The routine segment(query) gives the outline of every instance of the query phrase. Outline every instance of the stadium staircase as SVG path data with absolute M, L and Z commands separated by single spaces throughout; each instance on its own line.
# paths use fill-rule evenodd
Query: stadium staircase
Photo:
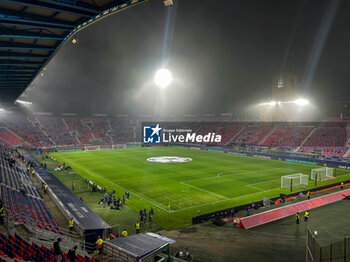
M 268 137 L 274 133 L 277 128 L 278 127 L 274 127 L 261 141 L 259 144 L 260 145 L 261 145 L 266 141 Z
M 307 141 L 319 127 L 315 128 L 305 137 L 305 138 L 295 151 L 296 152 L 298 152 L 303 146 Z
M 44 131 L 43 125 L 38 118 L 34 118 L 36 119 L 33 121 L 31 121 L 31 122 L 34 127 L 38 127 L 39 130 L 46 136 L 49 141 L 51 141 L 51 144 L 52 142 L 54 146 L 57 146 L 56 142 L 51 138 L 45 130 Z
M 235 134 L 226 144 L 227 145 L 232 145 L 233 142 L 236 137 L 237 137 L 245 130 L 246 126 L 244 125 L 243 125 L 240 131 Z
M 344 155 L 345 158 L 349 158 L 350 156 L 350 146 L 349 148 L 345 154 Z
M 304 201 L 294 204 L 274 209 L 264 212 L 256 214 L 251 216 L 245 217 L 240 220 L 240 226 L 246 229 L 248 229 L 264 224 L 296 214 L 297 212 L 301 212 L 325 205 L 331 203 L 341 200 L 350 195 L 350 189 L 347 189 L 327 195 L 316 198 L 309 200 Z

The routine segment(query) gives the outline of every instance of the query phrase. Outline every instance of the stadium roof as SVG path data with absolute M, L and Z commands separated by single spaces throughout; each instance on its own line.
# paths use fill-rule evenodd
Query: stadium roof
M 102 18 L 120 11 L 124 9 L 146 1 L 148 0 L 2 0 L 0 3 L 0 103 L 11 103 L 15 101 L 45 67 L 50 60 L 63 43 L 78 31 Z

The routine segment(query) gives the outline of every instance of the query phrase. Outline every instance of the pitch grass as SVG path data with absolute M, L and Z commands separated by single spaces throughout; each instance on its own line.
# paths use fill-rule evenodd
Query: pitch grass
M 117 195 L 121 196 L 127 189 L 130 193 L 130 199 L 127 205 L 137 211 L 142 208 L 149 210 L 152 206 L 155 211 L 154 222 L 168 230 L 184 227 L 190 225 L 193 216 L 260 200 L 264 197 L 273 197 L 291 191 L 280 188 L 281 176 L 296 173 L 310 174 L 312 169 L 316 166 L 242 156 L 209 151 L 204 151 L 179 147 L 151 147 L 142 148 L 78 152 L 49 153 L 52 157 L 71 166 L 79 175 L 92 181 L 102 187 L 107 186 L 109 191 L 113 189 L 117 191 Z M 158 163 L 148 162 L 147 158 L 155 156 L 175 156 L 190 157 L 194 161 L 183 163 Z M 347 170 L 336 169 L 337 178 L 330 181 L 318 182 L 318 186 L 342 181 L 350 178 L 350 174 Z M 314 187 L 314 181 L 309 181 L 309 188 Z M 296 187 L 295 191 L 301 189 Z

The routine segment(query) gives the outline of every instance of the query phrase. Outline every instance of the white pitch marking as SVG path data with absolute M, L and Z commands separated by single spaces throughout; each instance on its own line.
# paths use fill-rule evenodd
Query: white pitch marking
M 125 190 L 127 190 L 131 193 L 146 201 L 160 209 L 168 213 L 170 213 L 174 212 L 174 211 L 163 208 L 151 201 L 128 189 L 108 179 L 93 172 L 84 167 L 83 167 L 86 171 L 90 173 L 94 176 L 100 177 L 101 178 Z M 81 166 L 72 161 L 69 161 L 76 165 L 82 168 Z
M 180 182 L 180 184 L 182 184 L 196 189 L 212 194 L 225 199 L 229 199 L 227 197 L 217 194 L 211 191 L 206 190 L 192 185 L 188 184 L 184 182 Z
M 195 208 L 203 206 L 211 205 L 216 204 L 218 203 L 227 201 L 239 198 L 252 195 L 261 193 L 271 191 L 276 189 L 271 189 L 269 190 L 265 190 L 258 192 L 253 193 L 239 196 L 216 201 L 209 203 L 202 204 L 188 207 L 180 209 L 173 211 L 174 213 L 186 210 L 193 208 Z

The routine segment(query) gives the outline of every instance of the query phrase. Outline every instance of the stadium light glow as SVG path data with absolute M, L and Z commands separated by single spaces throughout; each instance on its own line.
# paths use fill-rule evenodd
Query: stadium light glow
M 29 101 L 25 101 L 23 100 L 17 99 L 15 102 L 19 104 L 27 105 L 31 105 L 33 103 Z
M 309 104 L 309 101 L 306 99 L 297 99 L 293 102 L 297 105 L 303 106 Z
M 158 86 L 164 88 L 168 86 L 172 81 L 172 76 L 171 72 L 168 69 L 162 68 L 158 70 L 157 71 L 155 75 L 154 80 L 154 81 L 157 85 Z
M 0 111 L 2 112 L 6 111 L 2 108 L 0 108 Z
M 263 106 L 274 106 L 278 103 L 275 101 L 270 101 L 272 102 L 267 102 L 261 103 L 258 105 Z
M 283 101 L 273 101 L 269 102 L 259 103 L 259 106 L 274 106 L 278 104 L 278 105 L 289 104 L 294 104 L 300 106 L 308 105 L 310 103 L 309 100 L 305 99 L 295 99 L 297 100 Z

